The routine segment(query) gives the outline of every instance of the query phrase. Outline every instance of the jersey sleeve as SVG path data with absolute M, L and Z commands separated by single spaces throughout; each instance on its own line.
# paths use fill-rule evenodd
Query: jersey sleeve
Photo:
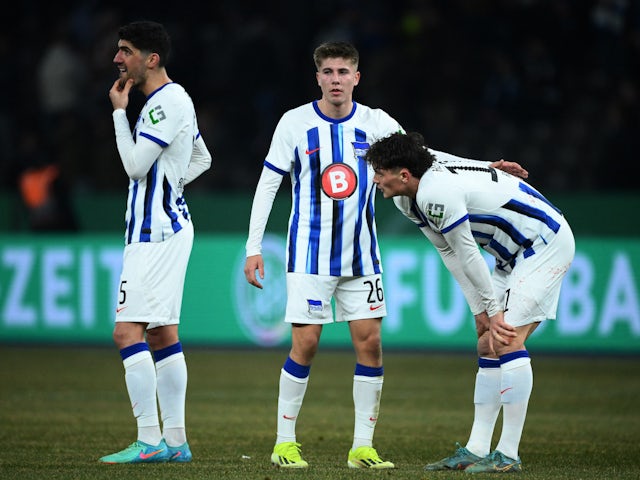
M 468 212 L 466 206 L 464 192 L 442 178 L 435 177 L 433 181 L 425 186 L 421 184 L 416 200 L 418 208 L 424 213 L 430 225 L 434 226 L 434 234 L 439 232 L 440 236 L 428 235 L 438 250 L 444 263 L 460 285 L 474 315 L 486 311 L 489 316 L 495 315 L 500 309 L 494 292 L 490 271 L 471 232 Z
M 374 141 L 377 141 L 390 135 L 394 133 L 406 133 L 405 131 L 398 121 L 396 120 L 386 112 L 380 109 L 374 109 L 373 112 L 378 117 L 375 124 L 379 126 L 378 130 L 375 135 Z
M 146 138 L 164 147 L 168 146 L 176 137 L 182 124 L 182 117 L 189 111 L 185 109 L 185 105 L 179 101 L 179 97 L 174 96 L 160 92 L 157 99 L 153 97 L 149 99 L 150 107 L 145 110 L 145 117 L 142 122 L 138 123 L 138 136 Z
M 121 109 L 117 109 L 112 113 L 115 131 L 117 148 L 125 171 L 130 178 L 136 180 L 142 178 L 146 175 L 154 161 L 157 159 L 161 152 L 163 147 L 157 143 L 144 139 L 144 138 L 135 143 L 129 129 L 129 125 L 125 110 Z
M 292 132 L 296 130 L 291 113 L 285 113 L 280 120 L 275 128 L 270 147 L 265 160 L 265 165 L 280 174 L 284 174 L 290 171 L 294 158 L 294 154 L 295 144 L 292 138 Z
M 185 184 L 188 184 L 211 167 L 212 157 L 201 135 L 198 135 L 194 143 L 193 150 L 187 171 L 185 175 Z
M 473 284 L 466 275 L 463 268 L 460 259 L 445 239 L 443 235 L 433 230 L 427 222 L 423 221 L 413 209 L 411 200 L 407 197 L 402 197 L 398 196 L 393 198 L 396 207 L 410 220 L 415 223 L 422 233 L 430 242 L 433 245 L 440 256 L 445 266 L 455 279 L 459 285 L 468 304 L 472 313 L 475 315 L 484 311 L 485 307 L 484 301 L 475 288 Z
M 281 175 L 265 166 L 261 174 L 254 196 L 250 217 L 248 238 L 246 244 L 246 256 L 261 254 L 262 248 L 262 241 L 270 213 L 272 208 L 276 193 L 279 188 L 283 178 Z

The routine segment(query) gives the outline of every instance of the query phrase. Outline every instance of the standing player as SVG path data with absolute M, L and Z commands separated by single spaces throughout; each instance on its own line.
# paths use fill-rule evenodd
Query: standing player
M 353 386 L 355 421 L 353 444 L 348 456 L 348 467 L 383 469 L 394 467 L 393 463 L 381 459 L 372 445 L 374 431 L 378 416 L 383 379 L 383 369 L 380 333 L 382 317 L 387 315 L 381 277 L 382 269 L 374 219 L 374 199 L 373 172 L 361 158 L 371 142 L 402 129 L 386 112 L 356 103 L 351 96 L 360 79 L 358 50 L 347 42 L 335 42 L 318 45 L 313 56 L 317 70 L 316 77 L 323 98 L 286 112 L 277 125 L 254 197 L 246 246 L 247 257 L 244 271 L 249 284 L 263 288 L 255 273 L 264 279 L 264 265 L 261 253 L 261 243 L 276 192 L 286 174 L 291 176 L 293 202 L 289 225 L 287 248 L 287 304 L 285 321 L 292 324 L 292 347 L 280 373 L 276 443 L 270 460 L 277 466 L 288 468 L 303 468 L 309 466 L 302 456 L 295 432 L 296 422 L 308 383 L 311 364 L 317 350 L 323 325 L 333 321 L 331 299 L 335 299 L 335 321 L 348 321 L 356 359 Z
M 444 263 L 459 283 L 475 317 L 478 340 L 479 365 L 474 392 L 475 416 L 467 447 L 459 446 L 452 456 L 426 466 L 426 470 L 465 470 L 472 473 L 515 472 L 522 470 L 518 450 L 533 382 L 531 362 L 524 342 L 542 321 L 555 318 L 562 280 L 574 258 L 575 246 L 573 234 L 563 215 L 536 190 L 524 181 L 486 165 L 480 168 L 476 162 L 428 149 L 419 133 L 392 135 L 372 145 L 365 157 L 375 171 L 374 181 L 385 197 L 393 199 L 398 209 L 416 224 L 437 249 Z M 501 407 L 503 412 L 503 429 L 496 449 L 491 452 L 490 447 L 494 426 Z M 492 275 L 477 245 L 496 258 Z
M 126 216 L 125 246 L 113 338 L 120 351 L 125 371 L 125 381 L 138 429 L 137 440 L 124 450 L 101 458 L 100 463 L 190 462 L 192 455 L 186 438 L 185 421 L 185 402 L 187 383 L 187 369 L 178 331 L 184 281 L 194 235 L 192 223 L 183 194 L 184 186 L 210 167 L 211 156 L 199 132 L 193 102 L 184 89 L 169 78 L 165 67 L 170 51 L 170 39 L 162 24 L 142 20 L 123 26 L 119 31 L 118 50 L 113 61 L 121 73 L 110 90 L 117 147 L 125 170 L 130 179 Z M 139 116 L 132 136 L 126 114 L 130 91 L 135 86 L 148 98 Z M 162 430 L 159 423 L 158 403 L 162 420 Z
M 381 276 L 382 268 L 374 218 L 374 172 L 362 158 L 369 144 L 394 132 L 402 131 L 401 126 L 384 111 L 367 107 L 353 101 L 353 90 L 360 80 L 358 68 L 359 54 L 353 45 L 345 42 L 330 42 L 319 45 L 313 55 L 321 98 L 286 112 L 277 125 L 254 197 L 246 246 L 245 275 L 249 283 L 259 288 L 265 273 L 261 245 L 273 201 L 285 174 L 290 176 L 292 183 L 292 204 L 287 241 L 287 302 L 285 320 L 292 325 L 292 346 L 280 374 L 277 421 L 277 437 L 271 460 L 275 465 L 286 468 L 304 468 L 308 465 L 301 455 L 301 445 L 296 438 L 296 423 L 308 383 L 311 365 L 318 348 L 323 325 L 334 321 L 331 302 L 335 301 L 335 322 L 348 322 L 356 359 L 353 383 L 355 418 L 353 442 L 348 455 L 348 467 L 385 469 L 394 467 L 393 463 L 381 459 L 372 444 L 379 411 L 384 372 L 381 343 L 381 319 L 387 314 Z M 517 164 L 507 162 L 503 167 L 522 171 Z

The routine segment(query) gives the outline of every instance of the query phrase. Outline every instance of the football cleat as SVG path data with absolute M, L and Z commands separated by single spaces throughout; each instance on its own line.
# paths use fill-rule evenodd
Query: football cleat
M 301 444 L 294 442 L 283 442 L 275 445 L 271 458 L 271 463 L 277 467 L 286 468 L 307 468 L 308 464 L 301 456 Z
M 508 457 L 498 450 L 494 450 L 492 453 L 468 467 L 465 471 L 471 473 L 502 473 L 519 472 L 522 470 L 521 461 L 519 458 L 515 459 Z
M 366 446 L 362 446 L 350 451 L 348 457 L 348 465 L 350 468 L 369 469 L 391 469 L 396 467 L 392 462 L 382 460 L 379 456 L 377 452 L 373 447 Z
M 163 463 L 169 461 L 169 455 L 167 446 L 163 439 L 157 447 L 138 440 L 123 450 L 103 457 L 98 460 L 102 463 L 109 464 L 144 463 Z
M 454 470 L 464 470 L 471 465 L 481 460 L 482 458 L 472 453 L 467 449 L 456 442 L 456 446 L 457 448 L 454 454 L 439 461 L 434 463 L 428 464 L 424 467 L 424 470 L 429 471 Z
M 192 455 L 191 451 L 187 442 L 181 445 L 176 447 L 172 447 L 167 445 L 168 455 L 168 461 L 174 463 L 186 463 L 192 461 Z

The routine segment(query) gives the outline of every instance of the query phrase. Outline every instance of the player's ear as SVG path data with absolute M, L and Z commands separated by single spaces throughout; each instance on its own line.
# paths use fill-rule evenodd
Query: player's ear
M 159 62 L 160 58 L 158 54 L 156 53 L 152 53 L 147 56 L 146 63 L 148 67 L 152 67 L 157 65 Z

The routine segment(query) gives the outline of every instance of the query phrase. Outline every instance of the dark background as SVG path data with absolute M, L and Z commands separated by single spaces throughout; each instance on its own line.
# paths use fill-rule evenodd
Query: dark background
M 386 110 L 408 130 L 420 130 L 433 148 L 478 159 L 507 159 L 519 162 L 531 172 L 530 181 L 544 192 L 572 193 L 638 191 L 635 160 L 640 142 L 640 0 L 544 0 L 302 1 L 276 0 L 262 3 L 239 1 L 200 2 L 185 0 L 170 3 L 53 2 L 23 1 L 11 7 L 17 14 L 4 16 L 0 39 L 1 81 L 0 111 L 1 193 L 19 196 L 19 179 L 28 167 L 52 163 L 59 167 L 58 189 L 73 195 L 116 191 L 125 196 L 127 182 L 115 146 L 108 91 L 118 73 L 112 63 L 116 50 L 118 26 L 133 20 L 150 19 L 164 23 L 172 36 L 173 52 L 167 68 L 171 78 L 184 86 L 194 99 L 202 133 L 212 153 L 215 166 L 192 186 L 200 192 L 253 192 L 278 119 L 286 110 L 320 97 L 311 52 L 323 40 L 350 39 L 360 51 L 361 82 L 354 93 L 356 101 Z M 133 96 L 128 113 L 133 121 L 144 100 L 138 91 Z

